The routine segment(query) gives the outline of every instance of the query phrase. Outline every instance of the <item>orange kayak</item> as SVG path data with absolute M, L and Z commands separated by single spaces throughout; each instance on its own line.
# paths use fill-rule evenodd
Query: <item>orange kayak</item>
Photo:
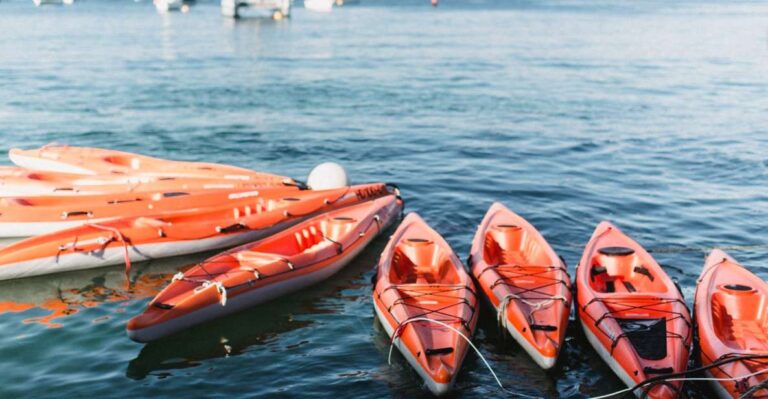
M 14 164 L 32 170 L 59 172 L 86 175 L 124 175 L 150 177 L 216 178 L 225 180 L 254 181 L 271 180 L 276 178 L 282 180 L 287 178 L 257 172 L 234 166 L 210 163 L 176 161 L 157 158 L 131 153 L 106 149 L 60 145 L 49 145 L 30 150 L 14 149 L 9 150 L 9 157 Z
M 392 236 L 380 259 L 373 295 L 375 311 L 379 320 L 397 348 L 425 382 L 430 391 L 437 395 L 445 394 L 451 389 L 469 347 L 462 335 L 468 339 L 474 334 L 478 317 L 478 305 L 473 282 L 460 261 L 445 240 L 433 230 L 415 213 L 410 213 Z
M 384 184 L 368 184 L 328 190 L 291 192 L 290 196 L 252 199 L 251 204 L 162 213 L 151 216 L 114 219 L 99 223 L 92 223 L 26 239 L 0 249 L 0 280 L 17 278 L 126 263 L 127 269 L 132 262 L 194 253 L 234 246 L 266 237 L 313 216 L 338 208 L 391 194 Z
M 694 304 L 700 348 L 700 359 L 703 367 L 718 361 L 741 355 L 768 355 L 768 312 L 765 307 L 768 302 L 768 284 L 737 263 L 734 259 L 721 250 L 713 250 L 707 258 L 697 285 Z M 749 377 L 744 377 L 763 371 L 768 371 L 767 358 L 760 359 L 733 361 L 708 369 L 709 377 L 735 380 L 712 381 L 712 386 L 721 398 L 738 398 L 757 385 L 765 382 L 768 374 L 760 374 Z M 768 387 L 754 392 L 754 398 L 768 398 Z
M 570 278 L 565 265 L 543 237 L 531 224 L 499 203 L 493 203 L 479 226 L 474 238 L 470 254 L 469 266 L 482 291 L 493 307 L 499 321 L 539 366 L 545 369 L 552 368 L 564 343 L 572 299 Z
M 120 193 L 101 195 L 87 195 L 75 197 L 48 196 L 16 197 L 0 197 L 0 237 L 20 237 L 44 234 L 67 228 L 79 226 L 86 223 L 97 223 L 120 217 L 135 217 L 172 211 L 198 209 L 212 207 L 249 205 L 256 197 L 265 198 L 273 198 L 288 195 L 298 190 L 294 187 L 271 188 L 245 191 L 231 190 L 179 190 L 145 193 Z
M 339 271 L 400 214 L 402 203 L 394 194 L 340 209 L 312 218 L 262 240 L 236 248 L 213 257 L 183 273 L 179 273 L 168 286 L 153 299 L 143 313 L 130 320 L 127 327 L 129 337 L 139 342 L 152 341 L 207 321 L 254 306 L 322 281 Z
M 649 378 L 686 371 L 692 335 L 690 314 L 678 288 L 653 258 L 638 244 L 609 222 L 602 222 L 597 227 L 583 254 L 576 271 L 577 309 L 581 325 L 588 340 L 602 358 L 627 386 L 631 387 Z M 634 391 L 637 396 L 658 399 L 679 397 L 682 381 L 657 383 Z
M 297 185 L 293 180 L 280 176 L 263 174 L 263 179 L 257 180 L 227 180 L 216 177 L 198 178 L 165 176 L 141 176 L 114 174 L 106 175 L 83 175 L 59 172 L 41 171 L 35 171 L 19 168 L 3 168 L 0 172 L 0 196 L 63 196 L 102 195 L 106 194 L 188 190 L 243 190 L 256 189 L 264 187 L 292 187 Z

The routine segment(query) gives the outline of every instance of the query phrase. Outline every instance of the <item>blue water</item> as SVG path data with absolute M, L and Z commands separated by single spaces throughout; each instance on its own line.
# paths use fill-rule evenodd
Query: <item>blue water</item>
M 768 4 L 748 1 L 565 1 L 551 0 L 445 1 L 435 10 L 425 1 L 363 1 L 324 15 L 295 8 L 291 19 L 278 22 L 260 19 L 233 22 L 220 17 L 216 3 L 198 3 L 188 14 L 157 15 L 149 2 L 83 0 L 71 7 L 33 7 L 29 1 L 0 2 L 0 134 L 3 150 L 57 142 L 115 148 L 177 159 L 223 162 L 303 178 L 314 165 L 331 159 L 345 165 L 355 182 L 392 181 L 401 184 L 409 210 L 421 213 L 465 258 L 476 226 L 492 201 L 502 201 L 537 226 L 573 268 L 595 224 L 610 219 L 656 254 L 690 300 L 707 247 L 767 244 L 768 205 Z M 127 320 L 139 312 L 175 271 L 211 255 L 205 254 L 135 266 L 137 284 L 128 290 L 119 267 L 0 283 L 0 397 L 303 397 L 408 398 L 426 395 L 418 379 L 398 355 L 387 365 L 388 341 L 374 321 L 369 282 L 373 265 L 386 240 L 382 237 L 340 275 L 305 292 L 193 330 L 160 343 L 145 346 L 130 341 L 123 330 Z M 509 389 L 552 398 L 585 398 L 623 387 L 574 329 L 559 368 L 546 374 L 498 331 L 490 311 L 484 308 L 475 342 Z M 456 397 L 504 397 L 477 356 L 470 355 L 458 380 Z M 733 249 L 732 255 L 763 277 L 768 277 L 768 247 Z

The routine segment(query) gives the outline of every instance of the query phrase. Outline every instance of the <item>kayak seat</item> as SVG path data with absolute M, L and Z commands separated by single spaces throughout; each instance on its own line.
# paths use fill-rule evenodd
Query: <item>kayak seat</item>
M 548 255 L 540 243 L 519 226 L 508 224 L 500 224 L 489 229 L 485 237 L 483 254 L 486 262 L 490 265 L 535 265 L 548 264 L 551 262 Z
M 403 244 L 398 246 L 393 255 L 389 279 L 393 284 L 452 284 L 459 283 L 460 279 L 453 265 L 449 254 L 443 251 L 431 241 L 416 239 L 406 239 Z
M 640 292 L 644 293 L 657 292 L 666 292 L 667 288 L 662 279 L 657 279 L 653 271 L 654 269 L 643 264 L 641 259 L 631 248 L 619 247 L 606 247 L 598 250 L 592 259 L 590 273 L 590 281 L 593 289 L 599 292 L 622 292 L 631 293 Z M 616 283 L 607 283 L 612 280 Z
M 738 289 L 732 290 L 722 286 L 712 297 L 712 320 L 715 331 L 720 339 L 736 349 L 748 348 L 763 351 L 768 350 L 768 315 L 765 310 L 765 305 L 761 295 L 746 294 Z

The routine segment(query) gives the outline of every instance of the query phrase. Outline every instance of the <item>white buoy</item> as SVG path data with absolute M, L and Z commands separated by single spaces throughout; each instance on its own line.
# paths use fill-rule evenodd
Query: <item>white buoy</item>
M 307 179 L 307 184 L 311 189 L 316 190 L 334 189 L 348 186 L 349 182 L 347 174 L 344 168 L 339 164 L 332 162 L 326 162 L 318 165 L 311 171 Z

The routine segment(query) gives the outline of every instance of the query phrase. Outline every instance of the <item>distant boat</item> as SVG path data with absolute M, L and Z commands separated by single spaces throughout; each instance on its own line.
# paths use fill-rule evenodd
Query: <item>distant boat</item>
M 156 8 L 159 13 L 166 13 L 174 11 L 179 11 L 183 9 L 185 5 L 184 0 L 154 0 L 153 2 Z
M 38 7 L 44 5 L 70 5 L 74 3 L 74 0 L 33 0 L 33 3 Z
M 318 12 L 331 12 L 334 4 L 337 0 L 304 0 L 304 7 L 307 9 Z
M 291 0 L 221 0 L 221 9 L 222 15 L 233 18 L 239 18 L 241 17 L 269 13 L 272 18 L 276 20 L 280 20 L 286 17 L 290 16 Z

